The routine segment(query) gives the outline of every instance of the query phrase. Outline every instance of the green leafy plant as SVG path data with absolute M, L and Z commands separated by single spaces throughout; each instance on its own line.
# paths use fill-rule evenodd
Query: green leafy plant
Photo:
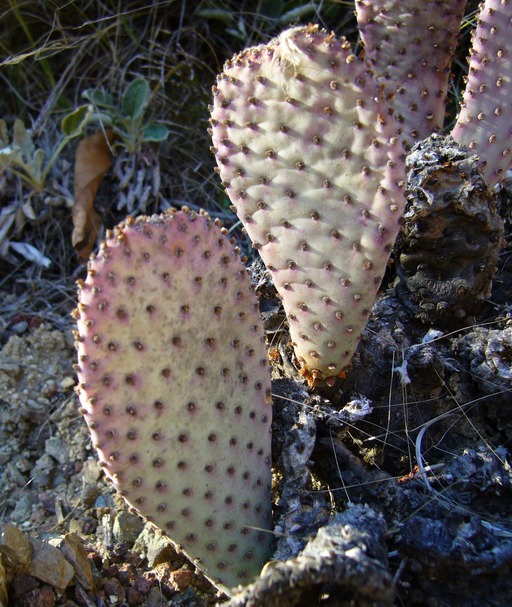
M 5 121 L 0 119 L 0 173 L 9 170 L 20 178 L 25 185 L 31 189 L 33 193 L 38 193 L 43 190 L 50 170 L 66 145 L 72 139 L 80 135 L 94 111 L 91 105 L 86 104 L 79 107 L 64 117 L 61 123 L 61 129 L 62 135 L 49 159 L 45 161 L 46 153 L 42 148 L 36 147 L 31 129 L 27 129 L 23 121 L 19 118 L 14 121 L 12 140 L 9 140 L 7 125 Z
M 137 78 L 127 86 L 122 97 L 120 106 L 117 107 L 111 94 L 101 89 L 88 89 L 83 92 L 83 97 L 93 105 L 95 110 L 93 117 L 106 128 L 111 128 L 117 137 L 116 144 L 126 148 L 129 153 L 135 153 L 144 143 L 159 142 L 163 141 L 167 138 L 169 131 L 165 126 L 153 122 L 145 123 L 145 113 L 151 98 L 151 90 L 147 81 L 143 78 Z

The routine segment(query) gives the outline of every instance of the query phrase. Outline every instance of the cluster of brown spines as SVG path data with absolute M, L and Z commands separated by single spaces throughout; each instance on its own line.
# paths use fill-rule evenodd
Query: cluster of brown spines
M 457 43 L 459 28 L 467 0 L 356 0 L 356 13 L 367 60 L 369 60 L 380 83 L 382 83 L 394 109 L 400 133 L 407 148 L 441 129 L 443 125 L 451 65 Z
M 79 303 L 76 311 L 79 393 L 83 413 L 106 474 L 127 502 L 140 514 L 164 531 L 210 578 L 227 587 L 250 581 L 269 557 L 271 534 L 262 530 L 271 528 L 270 378 L 258 305 L 245 268 L 224 230 L 204 213 L 197 214 L 186 209 L 148 218 L 128 219 L 108 235 L 97 256 L 90 260 L 86 280 L 79 283 Z
M 512 0 L 487 0 L 481 4 L 476 28 L 472 33 L 472 47 L 470 52 L 469 69 L 466 87 L 461 104 L 461 110 L 456 124 L 452 132 L 453 138 L 478 156 L 480 170 L 487 184 L 492 187 L 504 177 L 507 170 L 512 164 L 512 121 L 510 115 L 510 98 L 512 94 L 512 52 L 509 47 L 512 36 Z
M 247 49 L 227 62 L 213 90 L 214 102 L 211 111 L 213 148 L 223 184 L 244 227 L 270 272 L 288 316 L 292 343 L 303 371 L 311 378 L 333 378 L 349 363 L 368 319 L 397 231 L 404 202 L 403 189 L 405 179 L 400 141 L 395 135 L 395 124 L 367 65 L 353 54 L 348 42 L 313 26 L 288 30 L 267 45 Z

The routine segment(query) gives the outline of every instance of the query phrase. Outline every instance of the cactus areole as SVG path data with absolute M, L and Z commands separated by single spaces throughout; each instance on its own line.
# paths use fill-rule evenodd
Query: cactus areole
M 106 475 L 134 510 L 161 529 L 216 585 L 229 593 L 228 588 L 251 581 L 269 557 L 271 539 L 271 414 L 270 381 L 263 330 L 256 299 L 245 268 L 224 230 L 206 215 L 183 210 L 124 222 L 108 235 L 98 254 L 89 261 L 87 278 L 79 283 L 79 303 L 76 310 L 79 390 L 82 411 Z
M 354 55 L 348 42 L 311 25 L 288 30 L 267 44 L 245 50 L 227 62 L 213 89 L 214 98 L 211 114 L 213 148 L 221 178 L 235 210 L 272 276 L 288 317 L 292 344 L 302 372 L 311 380 L 334 377 L 350 362 L 367 322 L 396 236 L 405 202 L 403 191 L 405 179 L 402 144 L 396 136 L 396 124 L 368 65 Z

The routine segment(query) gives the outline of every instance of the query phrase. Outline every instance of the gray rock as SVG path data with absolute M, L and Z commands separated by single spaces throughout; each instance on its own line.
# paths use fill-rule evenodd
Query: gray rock
M 6 469 L 8 477 L 17 485 L 22 488 L 26 483 L 26 479 L 16 467 L 10 461 L 7 465 Z
M 23 495 L 17 500 L 16 505 L 13 511 L 10 516 L 11 522 L 18 523 L 22 523 L 29 520 L 31 516 L 32 512 L 32 506 L 38 502 L 37 495 L 33 492 L 28 492 Z
M 2 446 L 4 447 L 0 447 L 0 466 L 2 466 L 9 462 L 12 457 L 12 451 L 9 446 Z
M 16 334 L 20 335 L 26 331 L 28 327 L 28 323 L 25 321 L 20 321 L 11 327 L 11 331 Z
M 144 529 L 144 522 L 137 514 L 133 514 L 129 512 L 119 512 L 115 518 L 113 525 L 113 531 L 114 539 L 118 542 L 125 542 L 131 547 Z
M 55 463 L 51 456 L 45 453 L 37 460 L 31 474 L 35 482 L 39 487 L 43 488 L 49 486 L 55 469 Z
M 27 458 L 22 455 L 16 459 L 15 464 L 14 464 L 17 470 L 19 470 L 22 474 L 26 473 L 30 470 L 32 466 L 30 462 Z
M 74 571 L 73 567 L 65 558 L 61 551 L 57 548 L 48 543 L 44 542 L 30 536 L 29 538 L 33 553 L 29 570 L 29 574 L 46 583 L 56 588 L 62 593 L 70 583 L 74 576 Z
M 171 541 L 156 532 L 155 529 L 151 523 L 146 523 L 145 527 L 137 539 L 133 547 L 133 551 L 140 554 L 145 554 L 147 558 L 149 567 L 152 568 L 158 564 L 165 561 L 170 560 L 175 556 L 176 552 Z
M 87 557 L 87 555 L 79 536 L 74 533 L 68 533 L 62 538 L 52 543 L 60 550 L 66 559 L 73 567 L 76 579 L 87 591 L 93 589 L 93 574 L 90 562 Z
M 97 459 L 93 458 L 88 458 L 83 466 L 81 474 L 85 484 L 89 484 L 93 485 L 98 482 L 102 475 L 102 471 Z
M 61 438 L 55 437 L 50 437 L 45 442 L 45 452 L 51 456 L 61 464 L 65 464 L 69 459 L 69 454 L 67 446 Z
M 0 357 L 0 371 L 4 372 L 14 377 L 20 373 L 21 369 L 20 365 L 13 361 L 8 360 L 3 357 Z
M 47 420 L 48 412 L 48 403 L 38 402 L 32 398 L 28 398 L 25 403 L 21 403 L 20 410 L 20 414 L 23 419 L 30 420 L 31 423 L 38 424 L 42 423 Z

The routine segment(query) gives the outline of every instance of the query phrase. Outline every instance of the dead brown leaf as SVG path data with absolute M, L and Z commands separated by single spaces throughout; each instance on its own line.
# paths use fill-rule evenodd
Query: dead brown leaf
M 74 228 L 72 235 L 72 244 L 80 259 L 84 261 L 88 259 L 94 245 L 98 231 L 101 225 L 101 218 L 94 209 L 94 201 L 101 181 L 105 173 L 110 168 L 112 160 L 109 144 L 115 139 L 113 133 L 107 131 L 108 141 L 103 131 L 98 131 L 92 135 L 81 140 L 75 154 L 74 181 L 74 204 L 72 210 L 72 216 Z

